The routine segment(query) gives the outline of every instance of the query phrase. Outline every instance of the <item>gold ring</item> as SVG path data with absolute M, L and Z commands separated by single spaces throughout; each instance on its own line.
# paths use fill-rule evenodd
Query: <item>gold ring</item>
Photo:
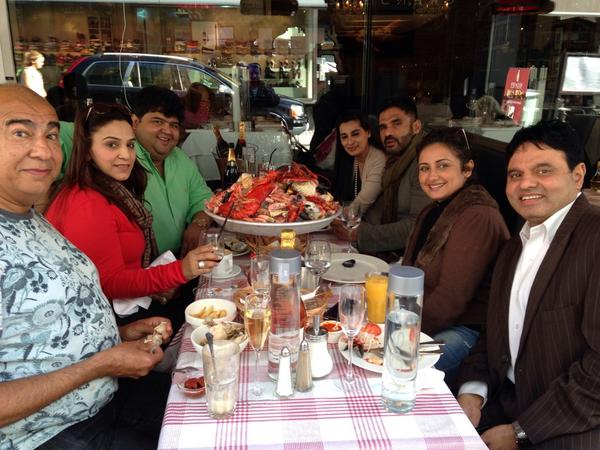
M 203 269 L 205 268 L 205 262 L 203 261 L 199 261 L 198 264 L 198 268 Z

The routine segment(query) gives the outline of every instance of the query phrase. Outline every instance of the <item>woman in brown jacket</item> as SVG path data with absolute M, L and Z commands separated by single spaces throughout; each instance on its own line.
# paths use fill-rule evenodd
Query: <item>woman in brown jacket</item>
M 463 358 L 467 356 L 471 347 L 475 344 L 486 315 L 488 292 L 491 273 L 500 247 L 510 236 L 496 202 L 482 186 L 472 182 L 474 164 L 464 129 L 451 129 L 432 133 L 425 137 L 417 151 L 420 186 L 433 202 L 420 213 L 408 242 L 404 257 L 404 264 L 419 267 L 425 272 L 425 287 L 422 317 L 422 330 L 435 338 L 445 340 L 444 353 L 435 367 L 446 373 L 446 382 L 451 383 Z

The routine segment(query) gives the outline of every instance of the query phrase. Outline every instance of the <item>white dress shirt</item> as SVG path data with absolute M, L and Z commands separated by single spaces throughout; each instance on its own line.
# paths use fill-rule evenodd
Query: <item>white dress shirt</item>
M 559 227 L 570 210 L 575 200 L 574 200 L 548 218 L 541 224 L 531 227 L 527 222 L 519 233 L 523 247 L 517 264 L 511 288 L 509 309 L 508 328 L 509 345 L 511 357 L 511 364 L 507 371 L 507 376 L 514 384 L 514 367 L 518 353 L 527 306 L 531 289 L 540 266 Z M 477 381 L 472 381 L 463 384 L 459 390 L 459 394 L 470 393 L 482 396 L 486 403 L 488 390 L 485 383 Z

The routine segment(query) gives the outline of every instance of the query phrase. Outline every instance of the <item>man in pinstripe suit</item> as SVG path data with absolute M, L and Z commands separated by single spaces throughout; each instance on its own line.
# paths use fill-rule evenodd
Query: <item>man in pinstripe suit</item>
M 506 150 L 508 161 L 507 196 L 512 206 L 527 221 L 520 233 L 508 241 L 498 257 L 492 281 L 486 329 L 470 356 L 464 363 L 458 401 L 474 425 L 483 431 L 482 438 L 491 449 L 513 449 L 526 446 L 547 450 L 553 449 L 600 450 L 600 209 L 591 206 L 580 192 L 584 177 L 583 150 L 574 131 L 567 124 L 553 121 L 538 124 L 518 131 Z

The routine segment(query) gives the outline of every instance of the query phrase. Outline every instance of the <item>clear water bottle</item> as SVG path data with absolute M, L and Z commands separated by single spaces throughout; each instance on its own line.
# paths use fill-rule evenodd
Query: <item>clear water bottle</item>
M 423 300 L 424 272 L 417 268 L 396 264 L 391 266 L 388 279 L 388 302 L 386 314 L 384 346 L 385 344 L 382 380 L 382 401 L 385 408 L 393 412 L 404 413 L 411 411 L 414 407 L 416 396 L 416 380 L 418 365 L 418 352 Z
M 270 290 L 272 314 L 270 331 L 268 337 L 268 373 L 271 379 L 276 380 L 278 375 L 279 358 L 283 347 L 288 347 L 292 372 L 294 372 L 297 364 L 299 346 L 301 338 L 300 327 L 300 313 L 301 301 L 299 288 L 300 284 L 301 262 L 300 252 L 292 249 L 278 249 L 271 252 L 270 261 L 270 277 L 271 285 Z

